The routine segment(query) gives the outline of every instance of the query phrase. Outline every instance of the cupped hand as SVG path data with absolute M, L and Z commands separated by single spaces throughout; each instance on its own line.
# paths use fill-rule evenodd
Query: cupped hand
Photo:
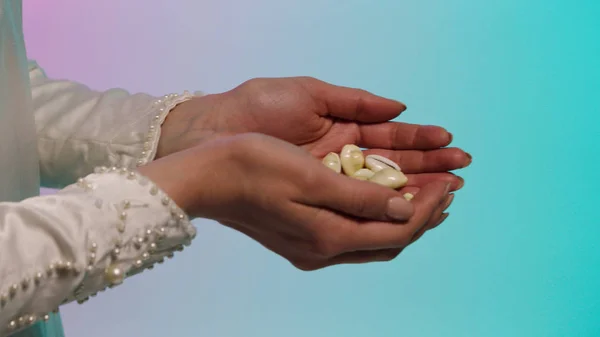
M 157 160 L 139 169 L 172 197 L 176 203 L 192 216 L 213 219 L 241 232 L 283 257 L 302 270 L 313 270 L 340 263 L 357 263 L 390 260 L 415 239 L 422 229 L 439 223 L 443 218 L 443 211 L 448 206 L 450 185 L 439 180 L 421 186 L 416 197 L 410 202 L 405 201 L 401 192 L 366 181 L 362 181 L 338 174 L 327 168 L 305 149 L 269 136 L 252 133 L 223 137 L 205 142 L 200 145 Z
M 432 181 L 450 182 L 453 190 L 461 188 L 464 180 L 449 172 L 468 166 L 471 162 L 471 156 L 461 149 L 445 147 L 452 142 L 452 135 L 442 127 L 410 124 L 391 121 L 407 108 L 402 103 L 375 95 L 363 90 L 337 86 L 313 78 L 298 77 L 294 78 L 267 78 L 250 80 L 228 92 L 195 98 L 178 106 L 165 121 L 158 151 L 158 157 L 192 147 L 204 141 L 218 137 L 251 132 L 263 133 L 303 147 L 316 157 L 321 158 L 329 152 L 337 152 L 346 144 L 354 144 L 367 149 L 365 154 L 380 154 L 397 162 L 409 179 L 408 185 L 421 187 Z

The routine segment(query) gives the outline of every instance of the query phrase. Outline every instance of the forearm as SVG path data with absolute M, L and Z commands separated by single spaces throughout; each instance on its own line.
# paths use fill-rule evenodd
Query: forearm
M 173 94 L 162 97 L 156 97 L 145 94 L 133 94 L 121 89 L 113 89 L 105 91 L 96 91 L 78 83 L 68 81 L 48 79 L 41 68 L 31 61 L 29 68 L 38 138 L 38 151 L 40 155 L 41 181 L 43 186 L 57 188 L 73 183 L 77 177 L 89 174 L 95 166 L 119 166 L 132 168 L 143 165 L 154 159 L 161 132 L 161 124 L 174 106 L 192 97 L 189 93 L 178 95 Z
M 142 176 L 132 171 L 108 169 L 88 176 L 54 195 L 31 198 L 19 203 L 0 203 L 0 335 L 28 326 L 57 308 L 60 304 L 76 300 L 82 302 L 89 296 L 121 282 L 124 277 L 136 274 L 171 255 L 174 250 L 179 250 L 195 236 L 195 230 L 182 210 L 159 188 Z

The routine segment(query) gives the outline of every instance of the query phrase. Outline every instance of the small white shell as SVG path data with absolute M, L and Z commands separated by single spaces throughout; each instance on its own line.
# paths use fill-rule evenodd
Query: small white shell
M 369 180 L 369 181 L 385 186 L 395 189 L 405 186 L 408 180 L 406 176 L 401 172 L 392 168 L 384 168 L 373 175 Z
M 389 159 L 385 157 L 378 155 L 368 155 L 365 160 L 365 166 L 370 169 L 374 172 L 377 172 L 385 168 L 392 168 L 398 171 L 401 171 L 400 167 L 396 163 Z
M 362 151 L 358 146 L 352 144 L 348 144 L 343 147 L 340 155 L 341 161 L 341 166 L 343 171 L 346 175 L 351 176 L 357 171 L 363 168 L 365 160 Z
M 368 169 L 363 168 L 355 172 L 352 176 L 354 178 L 361 180 L 367 180 L 371 178 L 375 173 L 372 171 Z
M 408 201 L 409 201 L 413 199 L 414 197 L 414 195 L 410 193 L 406 193 L 402 196 Z
M 337 173 L 341 173 L 341 163 L 340 158 L 338 154 L 333 152 L 331 152 L 325 156 L 322 161 L 324 165 L 331 169 Z

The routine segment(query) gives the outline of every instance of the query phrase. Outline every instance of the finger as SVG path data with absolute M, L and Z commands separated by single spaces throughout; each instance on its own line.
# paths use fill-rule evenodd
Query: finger
M 409 244 L 415 233 L 425 226 L 444 200 L 448 194 L 449 188 L 448 183 L 434 182 L 423 187 L 411 202 L 414 207 L 414 214 L 406 224 L 398 224 L 387 222 L 369 222 L 361 224 L 355 227 L 353 231 L 345 234 L 344 240 L 347 245 L 345 252 L 352 251 L 397 248 L 402 248 Z
M 434 182 L 443 182 L 451 184 L 451 191 L 455 191 L 461 189 L 464 185 L 464 179 L 452 173 L 422 173 L 420 174 L 406 174 L 408 180 L 406 186 L 409 187 L 421 187 Z
M 376 154 L 387 158 L 398 164 L 404 173 L 422 173 L 445 172 L 459 169 L 467 167 L 471 162 L 469 155 L 459 148 L 443 148 L 429 151 L 407 150 L 402 150 L 398 151 L 381 149 L 370 149 L 364 151 L 365 155 Z
M 378 123 L 388 121 L 396 117 L 402 112 L 406 110 L 406 106 L 400 102 L 375 95 L 365 90 L 333 85 L 322 81 L 311 78 L 302 78 L 298 80 L 310 93 L 312 97 L 326 107 L 327 115 L 345 120 L 372 123 Z
M 436 228 L 442 224 L 447 219 L 450 214 L 448 213 L 443 213 L 441 217 L 436 224 L 432 226 L 429 230 L 435 229 Z
M 427 232 L 437 227 L 446 220 L 449 215 L 449 213 L 442 213 L 442 214 L 438 220 L 434 225 L 429 228 L 428 228 L 425 230 L 423 230 L 416 234 L 411 243 L 413 243 L 418 240 Z
M 375 262 L 388 262 L 396 258 L 402 252 L 403 248 L 397 248 L 395 249 L 386 249 L 367 251 L 362 251 L 350 252 L 339 255 L 325 262 L 328 267 L 329 266 L 344 264 L 361 264 Z
M 401 193 L 388 187 L 382 186 L 371 182 L 363 181 L 338 174 L 334 174 L 332 170 L 319 184 L 319 188 L 311 191 L 304 203 L 308 202 L 311 206 L 324 207 L 348 215 L 365 219 L 385 221 L 390 221 L 392 220 L 401 221 L 409 219 L 413 214 L 413 207 L 411 203 L 406 200 Z
M 454 194 L 449 194 L 443 202 L 434 213 L 431 217 L 426 225 L 416 233 L 411 241 L 411 243 L 417 240 L 426 232 L 431 229 L 437 226 L 442 220 L 443 212 L 448 209 L 452 202 L 454 198 Z
M 360 125 L 360 142 L 358 145 L 365 148 L 377 148 L 397 150 L 426 150 L 435 149 L 447 146 L 452 142 L 452 134 L 443 128 L 438 126 L 423 125 L 394 122 L 384 122 L 386 123 L 368 124 Z

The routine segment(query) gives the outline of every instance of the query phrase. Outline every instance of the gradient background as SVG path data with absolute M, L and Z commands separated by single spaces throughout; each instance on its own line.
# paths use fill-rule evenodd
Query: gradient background
M 597 212 L 600 164 L 600 3 L 596 0 L 514 0 L 492 1 L 470 0 L 305 0 L 301 1 L 247 0 L 125 0 L 28 0 L 24 3 L 26 34 L 30 56 L 37 59 L 50 76 L 73 79 L 101 90 L 116 86 L 158 95 L 188 89 L 219 93 L 255 76 L 311 75 L 337 84 L 360 87 L 404 101 L 410 107 L 400 120 L 443 125 L 454 133 L 456 145 L 467 149 L 474 157 L 473 166 L 462 172 L 467 184 L 458 194 L 446 223 L 420 240 L 392 263 L 336 267 L 313 273 L 298 272 L 291 265 L 241 235 L 210 222 L 198 221 L 199 235 L 192 247 L 175 259 L 81 306 L 73 303 L 62 308 L 67 336 L 194 336 L 243 337 L 366 336 L 600 336 L 600 223 Z

